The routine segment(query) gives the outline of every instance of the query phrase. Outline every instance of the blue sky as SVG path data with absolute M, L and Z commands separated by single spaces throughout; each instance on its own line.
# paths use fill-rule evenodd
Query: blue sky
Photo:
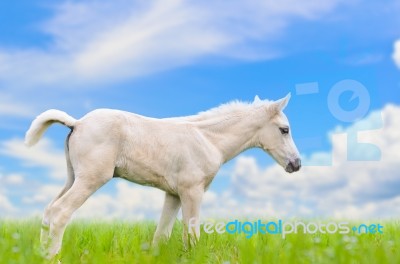
M 387 138 L 384 114 L 398 113 L 387 105 L 400 106 L 400 48 L 395 50 L 395 42 L 400 39 L 400 1 L 342 1 L 338 0 L 310 1 L 301 5 L 292 0 L 281 1 L 277 4 L 260 1 L 242 1 L 189 3 L 182 1 L 94 1 L 3 1 L 0 5 L 0 142 L 2 148 L 0 155 L 0 216 L 25 216 L 39 213 L 63 184 L 63 142 L 68 130 L 60 126 L 54 126 L 46 134 L 44 144 L 27 151 L 21 145 L 21 141 L 32 119 L 38 114 L 50 108 L 63 110 L 78 118 L 96 108 L 116 108 L 154 117 L 164 117 L 190 115 L 232 100 L 252 101 L 255 95 L 272 100 L 278 99 L 291 92 L 292 98 L 285 112 L 290 120 L 295 141 L 305 158 L 306 165 L 330 165 L 326 166 L 308 166 L 303 174 L 292 181 L 304 184 L 317 176 L 334 190 L 339 182 L 351 182 L 351 171 L 344 175 L 333 173 L 335 147 L 332 142 L 335 135 L 357 135 L 357 131 L 382 131 L 376 138 Z M 275 180 L 283 184 L 286 179 L 283 171 L 275 172 L 273 160 L 259 150 L 250 150 L 225 166 L 213 184 L 205 206 L 206 216 L 216 212 L 220 201 L 231 201 L 232 206 L 252 207 L 254 197 L 243 190 L 243 197 L 231 196 L 238 186 L 246 186 L 248 177 L 270 179 L 278 172 Z M 118 217 L 157 217 L 161 194 L 148 189 L 141 189 L 118 181 L 108 184 L 87 206 L 86 212 L 98 211 Z M 384 196 L 385 191 L 370 189 L 368 202 L 356 207 L 354 199 L 348 199 L 346 208 L 339 208 L 330 214 L 311 202 L 318 191 L 307 185 L 310 190 L 305 196 L 301 189 L 293 190 L 296 195 L 281 198 L 294 202 L 296 208 L 306 208 L 291 215 L 292 205 L 285 207 L 267 194 L 255 202 L 270 209 L 263 211 L 242 210 L 250 213 L 289 216 L 318 215 L 339 217 L 342 211 L 360 217 L 376 216 L 373 210 L 367 208 L 383 206 L 371 197 Z M 367 112 L 356 118 L 365 120 L 368 125 L 340 120 L 329 109 L 329 95 L 339 82 L 353 80 L 364 86 L 370 97 Z M 149 209 L 139 203 L 122 202 L 131 213 L 122 213 L 123 209 L 110 202 L 110 198 L 129 191 L 138 193 L 137 200 L 154 197 L 155 206 Z M 346 112 L 356 109 L 364 98 L 353 97 L 351 84 L 339 97 L 337 105 Z M 363 166 L 379 170 L 392 163 L 384 161 L 367 161 L 374 148 L 365 148 L 359 156 Z M 396 192 L 388 190 L 389 198 L 384 201 L 390 217 L 391 206 L 399 202 Z M 319 88 L 317 93 L 299 95 L 298 88 L 305 85 Z M 397 173 L 382 181 L 383 186 L 400 184 Z M 332 172 L 337 181 L 326 178 L 321 168 Z M 345 136 L 337 144 L 348 146 Z M 400 139 L 394 137 L 388 146 L 395 145 Z M 374 179 L 372 173 L 369 178 L 360 178 L 361 182 Z M 382 156 L 390 150 L 380 148 Z M 352 198 L 357 190 L 349 189 Z M 278 184 L 271 194 L 280 189 Z

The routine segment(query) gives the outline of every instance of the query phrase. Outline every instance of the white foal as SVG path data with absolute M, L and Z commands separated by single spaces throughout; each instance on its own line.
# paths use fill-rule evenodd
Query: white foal
M 150 118 L 127 112 L 107 109 L 99 109 L 89 113 L 78 121 L 65 113 L 57 110 L 49 110 L 39 115 L 33 122 L 26 134 L 26 144 L 30 146 L 36 143 L 50 125 L 57 122 L 69 127 L 71 131 L 66 139 L 65 148 L 68 171 L 68 179 L 62 191 L 45 209 L 42 225 L 41 240 L 50 257 L 55 256 L 60 250 L 65 227 L 71 216 L 94 192 L 114 177 L 120 177 L 139 184 L 153 186 L 165 191 L 165 199 L 162 214 L 154 236 L 154 243 L 163 237 L 169 238 L 178 211 L 182 206 L 183 222 L 187 227 L 190 218 L 199 219 L 199 209 L 204 193 L 222 165 L 246 149 L 258 147 L 266 151 L 288 172 L 298 171 L 301 165 L 299 155 L 291 136 L 288 120 L 282 111 L 290 99 L 290 94 L 283 99 L 273 102 L 260 100 L 257 96 L 253 103 L 233 102 L 193 116 L 161 119 Z M 184 242 L 189 243 L 189 237 L 199 238 L 200 230 L 188 230 L 184 227 Z

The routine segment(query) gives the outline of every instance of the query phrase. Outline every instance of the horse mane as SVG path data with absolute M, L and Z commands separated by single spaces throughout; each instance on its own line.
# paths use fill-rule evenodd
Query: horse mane
M 238 117 L 255 110 L 263 106 L 269 105 L 271 101 L 265 100 L 260 101 L 256 102 L 247 102 L 235 100 L 210 109 L 205 111 L 199 112 L 198 114 L 189 116 L 182 117 L 185 121 L 194 122 L 211 121 L 216 120 L 220 120 L 222 121 L 231 119 L 235 117 Z

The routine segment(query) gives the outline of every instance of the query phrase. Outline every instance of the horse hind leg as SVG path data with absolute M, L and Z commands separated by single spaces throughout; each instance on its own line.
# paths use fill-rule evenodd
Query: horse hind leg
M 97 190 L 107 182 L 112 179 L 115 166 L 113 159 L 108 155 L 109 159 L 104 159 L 104 152 L 95 150 L 93 150 L 89 153 L 76 157 L 79 163 L 75 164 L 72 159 L 72 167 L 74 172 L 75 180 L 70 188 L 48 208 L 49 233 L 46 248 L 47 257 L 51 258 L 58 254 L 61 247 L 63 235 L 67 224 L 75 211 L 82 206 L 85 201 Z M 113 152 L 111 151 L 107 152 L 107 149 L 102 149 L 108 153 Z
M 97 190 L 102 186 L 110 179 L 112 178 L 112 171 L 107 181 L 104 181 L 104 177 L 94 178 L 98 180 L 91 179 L 89 180 L 82 175 L 81 177 L 78 176 L 70 189 L 61 197 L 53 203 L 49 210 L 49 235 L 47 247 L 47 252 L 49 257 L 55 256 L 59 251 L 61 247 L 63 235 L 67 224 L 75 211 L 82 206 L 85 201 Z
M 49 219 L 50 209 L 54 203 L 66 193 L 72 186 L 74 182 L 75 178 L 74 171 L 71 162 L 69 154 L 69 148 L 68 144 L 70 136 L 72 132 L 68 135 L 68 136 L 65 143 L 65 153 L 67 168 L 67 179 L 65 185 L 58 195 L 51 201 L 45 209 L 42 220 L 42 222 L 40 240 L 43 248 L 46 248 L 48 244 L 49 234 Z

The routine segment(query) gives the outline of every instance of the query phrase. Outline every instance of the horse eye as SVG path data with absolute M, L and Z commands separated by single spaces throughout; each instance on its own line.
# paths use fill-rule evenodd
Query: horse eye
M 289 133 L 289 128 L 285 128 L 287 127 L 283 128 L 279 128 L 279 129 L 282 135 L 283 134 L 284 135 Z

